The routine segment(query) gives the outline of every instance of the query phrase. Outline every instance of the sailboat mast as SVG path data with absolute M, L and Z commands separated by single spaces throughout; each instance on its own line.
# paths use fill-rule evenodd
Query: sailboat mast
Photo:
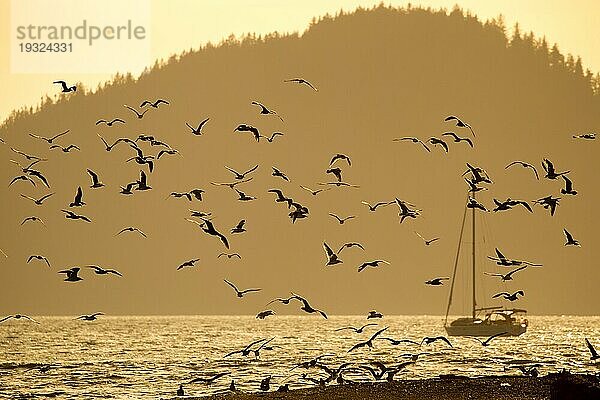
M 475 208 L 472 208 L 472 318 L 475 319 L 476 315 L 476 289 L 475 285 L 476 277 L 476 265 L 475 240 L 476 236 L 475 231 L 476 226 L 475 223 Z M 475 199 L 475 191 L 473 194 L 473 199 Z

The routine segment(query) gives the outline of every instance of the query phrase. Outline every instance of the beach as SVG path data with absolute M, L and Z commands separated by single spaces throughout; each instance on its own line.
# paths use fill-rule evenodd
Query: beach
M 418 380 L 402 380 L 390 382 L 347 384 L 291 390 L 287 392 L 245 393 L 233 392 L 205 397 L 185 397 L 201 399 L 233 399 L 238 400 L 269 399 L 349 400 L 426 400 L 457 400 L 461 399 L 478 400 L 517 400 L 569 400 L 600 399 L 600 381 L 597 375 L 575 374 L 566 372 L 551 374 L 541 377 L 515 376 L 496 376 L 472 378 L 457 376 L 453 377 L 447 376 L 438 378 Z

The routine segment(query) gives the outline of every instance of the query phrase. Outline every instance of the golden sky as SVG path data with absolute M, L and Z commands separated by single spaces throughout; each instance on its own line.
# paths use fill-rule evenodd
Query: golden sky
M 172 0 L 168 1 L 148 0 L 151 11 L 152 25 L 150 29 L 152 59 L 165 58 L 186 49 L 195 48 L 208 41 L 217 42 L 231 34 L 239 35 L 250 32 L 261 34 L 277 31 L 281 32 L 304 31 L 313 17 L 335 12 L 341 9 L 350 11 L 359 6 L 368 7 L 379 4 L 379 0 L 307 0 L 301 1 L 259 0 Z M 563 53 L 570 53 L 581 56 L 585 66 L 595 72 L 600 71 L 600 48 L 596 39 L 600 36 L 600 29 L 594 20 L 600 13 L 600 1 L 590 0 L 416 0 L 409 2 L 415 5 L 451 8 L 456 4 L 473 12 L 482 19 L 493 18 L 502 13 L 508 26 L 512 27 L 517 21 L 525 31 L 532 31 L 538 36 L 546 36 L 550 43 L 556 42 Z M 67 74 L 60 76 L 53 74 L 14 74 L 10 72 L 9 48 L 10 0 L 0 0 L 0 26 L 4 27 L 0 39 L 0 78 L 4 93 L 0 98 L 0 121 L 16 108 L 37 103 L 42 95 L 56 93 L 56 88 L 50 83 L 56 79 L 64 79 L 70 82 L 80 81 L 93 88 L 100 82 L 109 78 L 111 74 Z M 388 1 L 384 3 L 396 6 L 406 6 L 409 1 Z

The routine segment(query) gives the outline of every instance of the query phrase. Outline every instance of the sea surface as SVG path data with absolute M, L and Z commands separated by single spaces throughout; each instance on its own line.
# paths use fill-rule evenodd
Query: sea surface
M 87 399 L 156 399 L 173 397 L 180 383 L 184 383 L 186 394 L 200 395 L 224 392 L 233 378 L 239 390 L 257 392 L 262 379 L 272 374 L 272 389 L 285 381 L 293 388 L 311 386 L 298 376 L 305 372 L 314 377 L 325 376 L 316 369 L 290 369 L 299 363 L 324 353 L 333 354 L 322 359 L 323 364 L 334 367 L 344 362 L 366 363 L 376 360 L 389 364 L 405 361 L 404 353 L 425 352 L 416 363 L 397 375 L 395 379 L 415 379 L 435 377 L 441 374 L 459 374 L 473 376 L 521 373 L 510 366 L 540 362 L 540 372 L 544 374 L 565 368 L 573 372 L 600 373 L 600 363 L 592 363 L 584 341 L 585 336 L 600 350 L 600 317 L 581 317 L 561 316 L 529 317 L 529 330 L 520 337 L 496 338 L 486 348 L 471 338 L 451 338 L 454 348 L 441 343 L 421 347 L 409 344 L 393 346 L 386 341 L 376 339 L 372 351 L 366 347 L 347 353 L 354 344 L 365 340 L 382 327 L 390 327 L 384 334 L 388 337 L 420 341 L 423 337 L 445 334 L 442 316 L 388 316 L 375 321 L 379 326 L 366 328 L 364 333 L 357 334 L 349 330 L 338 331 L 334 329 L 350 325 L 360 326 L 368 322 L 364 316 L 332 316 L 328 320 L 315 316 L 272 316 L 260 321 L 251 316 L 102 316 L 96 321 L 86 322 L 67 317 L 35 317 L 41 324 L 14 319 L 0 324 L 0 399 L 36 398 Z M 235 355 L 227 358 L 222 357 L 231 351 L 241 349 L 256 339 L 273 337 L 273 350 L 261 351 L 260 357 Z M 208 377 L 220 372 L 231 373 L 211 385 L 186 383 L 196 377 Z M 368 380 L 368 375 L 354 372 L 343 376 L 355 380 Z M 46 373 L 32 368 L 49 363 L 51 367 Z

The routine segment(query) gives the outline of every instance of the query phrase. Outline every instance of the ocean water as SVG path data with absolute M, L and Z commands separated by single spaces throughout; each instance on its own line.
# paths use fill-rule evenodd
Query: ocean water
M 385 336 L 419 341 L 424 337 L 444 334 L 442 318 L 433 316 L 388 316 L 376 321 L 380 327 L 369 327 L 361 335 L 348 330 L 337 332 L 333 330 L 347 325 L 360 326 L 368 322 L 365 317 L 333 316 L 327 320 L 314 316 L 273 316 L 261 321 L 249 316 L 125 316 L 113 317 L 107 316 L 91 322 L 78 321 L 70 317 L 36 317 L 40 325 L 13 319 L 0 325 L 0 399 L 39 398 L 81 399 L 85 398 L 146 399 L 173 397 L 180 383 L 184 383 L 187 394 L 200 396 L 225 391 L 233 378 L 240 390 L 257 392 L 262 378 L 272 374 L 272 388 L 285 381 L 293 388 L 311 385 L 300 380 L 298 374 L 306 372 L 313 377 L 319 376 L 319 369 L 290 369 L 297 364 L 324 353 L 332 354 L 321 361 L 332 368 L 344 362 L 365 363 L 376 360 L 389 364 L 403 361 L 402 353 L 427 352 L 416 363 L 397 375 L 395 379 L 420 379 L 451 373 L 475 376 L 498 374 L 521 374 L 512 365 L 540 363 L 542 374 L 565 368 L 573 372 L 600 372 L 600 363 L 592 363 L 584 341 L 587 336 L 600 351 L 600 317 L 529 317 L 530 327 L 521 337 L 496 338 L 487 348 L 470 338 L 451 338 L 454 348 L 438 343 L 427 346 L 404 345 L 392 346 L 386 341 L 376 340 L 372 351 L 366 347 L 347 353 L 353 345 L 368 338 L 381 327 L 388 326 Z M 260 359 L 238 355 L 222 358 L 228 352 L 240 349 L 256 339 L 274 337 L 272 350 L 261 351 Z M 231 373 L 210 385 L 185 383 L 196 377 L 208 377 L 220 372 Z M 356 372 L 343 375 L 354 380 L 367 380 L 368 376 Z M 42 364 L 52 364 L 47 373 L 32 368 Z

